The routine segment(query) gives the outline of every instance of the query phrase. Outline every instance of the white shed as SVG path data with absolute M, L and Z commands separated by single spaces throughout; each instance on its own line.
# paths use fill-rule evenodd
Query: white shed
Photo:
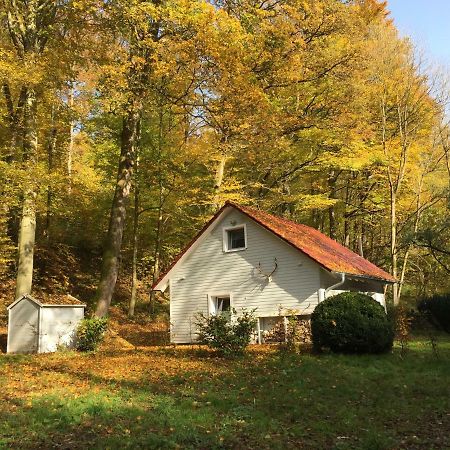
M 28 294 L 20 297 L 8 307 L 8 330 L 7 353 L 39 353 L 54 352 L 60 347 L 73 347 L 77 325 L 84 317 L 84 310 L 86 305 L 70 295 L 51 296 L 40 301 Z

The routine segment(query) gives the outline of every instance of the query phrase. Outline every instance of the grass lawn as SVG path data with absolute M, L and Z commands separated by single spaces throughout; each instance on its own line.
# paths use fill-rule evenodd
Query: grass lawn
M 253 347 L 245 358 L 234 360 L 221 360 L 204 351 L 189 347 L 167 348 L 144 348 L 84 355 L 69 353 L 32 356 L 0 356 L 0 448 L 62 448 L 66 449 L 97 448 L 252 448 L 379 449 L 450 449 L 450 339 L 442 337 L 439 343 L 439 358 L 434 357 L 426 340 L 416 339 L 405 357 L 401 358 L 397 348 L 393 354 L 375 356 L 303 355 L 279 355 L 273 348 Z

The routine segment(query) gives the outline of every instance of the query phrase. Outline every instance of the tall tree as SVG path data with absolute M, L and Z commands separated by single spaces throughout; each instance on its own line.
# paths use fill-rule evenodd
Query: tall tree
M 23 192 L 22 213 L 20 222 L 18 268 L 16 283 L 16 298 L 24 294 L 30 293 L 32 288 L 33 268 L 33 262 L 36 228 L 36 187 L 33 175 L 33 169 L 36 163 L 38 148 L 38 123 L 37 119 L 38 97 L 37 86 L 32 76 L 29 81 L 23 88 L 22 160 L 28 166 L 28 175 Z M 57 16 L 58 2 L 42 0 L 28 1 L 18 1 L 4 0 L 3 5 L 7 14 L 7 23 L 10 39 L 17 56 L 26 71 L 31 75 L 31 68 L 40 67 L 44 51 Z M 8 92 L 8 83 L 4 80 L 4 92 Z

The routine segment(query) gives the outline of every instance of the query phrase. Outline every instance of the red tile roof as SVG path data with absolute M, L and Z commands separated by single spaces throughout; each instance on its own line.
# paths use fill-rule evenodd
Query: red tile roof
M 153 290 L 205 231 L 226 208 L 232 206 L 292 246 L 308 256 L 326 269 L 333 272 L 341 272 L 359 277 L 373 278 L 392 283 L 396 281 L 394 277 L 385 271 L 314 228 L 272 215 L 257 209 L 239 205 L 228 201 L 202 229 L 188 245 L 175 259 L 169 267 L 152 286 Z
M 391 282 L 395 282 L 395 278 L 388 273 L 329 237 L 314 228 L 272 215 L 257 209 L 241 206 L 236 204 L 228 203 L 291 245 L 307 255 L 329 271 L 338 272 L 343 272 L 348 274 L 379 279 Z

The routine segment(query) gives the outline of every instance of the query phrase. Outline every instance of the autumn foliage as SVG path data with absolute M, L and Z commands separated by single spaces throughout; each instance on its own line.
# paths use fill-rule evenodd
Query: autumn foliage
M 399 36 L 385 2 L 324 0 L 248 1 L 121 1 L 7 2 L 0 3 L 0 55 L 0 276 L 7 280 L 18 278 L 20 289 L 29 290 L 34 268 L 40 271 L 41 252 L 65 246 L 72 255 L 97 263 L 89 271 L 96 283 L 83 301 L 99 300 L 97 314 L 104 315 L 123 284 L 127 284 L 130 316 L 148 294 L 148 287 L 218 207 L 228 199 L 255 206 L 317 228 L 392 273 L 400 282 L 388 293 L 396 303 L 404 296 L 423 296 L 445 288 L 448 269 L 448 167 L 449 131 L 446 121 L 447 89 L 443 79 L 418 55 L 410 40 Z M 68 292 L 77 288 L 74 280 L 64 288 Z M 35 278 L 33 289 L 42 288 Z M 50 289 L 60 290 L 56 281 Z

